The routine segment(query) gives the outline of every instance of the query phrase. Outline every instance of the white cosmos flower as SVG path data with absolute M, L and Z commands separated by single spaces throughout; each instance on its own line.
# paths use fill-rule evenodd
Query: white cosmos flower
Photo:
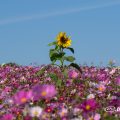
M 93 94 L 89 94 L 87 97 L 87 99 L 90 99 L 95 98 L 95 95 Z
M 116 71 L 115 67 L 114 69 L 113 69 L 108 73 L 112 75 L 116 72 Z
M 33 117 L 39 117 L 41 114 L 43 110 L 41 107 L 37 106 L 33 107 L 31 107 L 29 111 L 30 116 Z
M 92 87 L 93 85 L 93 87 L 97 85 L 97 83 L 93 82 L 89 82 L 89 86 Z

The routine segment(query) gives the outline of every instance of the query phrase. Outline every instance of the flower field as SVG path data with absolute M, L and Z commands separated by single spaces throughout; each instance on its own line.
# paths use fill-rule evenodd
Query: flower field
M 55 47 L 51 48 L 49 52 L 49 56 L 52 64 L 37 66 L 22 66 L 15 63 L 9 63 L 0 65 L 0 120 L 119 120 L 120 118 L 120 67 L 115 67 L 113 62 L 111 61 L 108 67 L 81 66 L 74 62 L 75 58 L 72 56 L 67 56 L 64 50 L 68 50 L 74 54 L 74 49 L 70 47 L 72 41 L 69 35 L 68 37 L 65 32 L 60 32 L 57 36 L 55 41 L 47 45 Z M 71 63 L 67 67 L 64 63 L 66 61 Z M 55 64 L 58 60 L 60 64 Z
M 22 66 L 15 64 L 5 64 L 0 66 L 0 120 L 119 120 L 120 118 L 120 69 L 116 67 L 98 67 L 90 66 L 92 67 L 84 66 L 80 66 L 82 72 L 75 68 L 71 66 L 67 66 L 62 69 L 60 67 L 52 65 L 30 66 Z

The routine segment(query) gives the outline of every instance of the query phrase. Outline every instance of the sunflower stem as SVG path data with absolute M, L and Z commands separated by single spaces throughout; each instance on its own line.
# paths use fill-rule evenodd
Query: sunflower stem
M 63 68 L 63 64 L 64 62 L 63 58 L 60 59 L 61 65 L 62 69 Z M 61 47 L 60 48 L 60 52 L 63 52 L 63 49 L 65 48 Z

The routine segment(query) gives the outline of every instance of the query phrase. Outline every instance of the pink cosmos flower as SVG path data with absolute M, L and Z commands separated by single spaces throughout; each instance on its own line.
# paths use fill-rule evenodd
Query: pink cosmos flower
M 101 116 L 99 115 L 101 114 L 95 113 L 95 115 L 93 115 L 86 120 L 100 120 Z
M 33 99 L 35 100 L 39 100 L 37 99 L 43 98 L 47 99 L 48 98 L 49 99 L 55 96 L 57 92 L 54 85 L 50 85 L 47 84 L 43 85 L 35 85 L 32 90 L 33 92 Z
M 2 120 L 13 120 L 14 116 L 11 114 L 5 114 L 2 118 Z
M 40 93 L 41 85 L 37 84 L 38 85 L 33 86 L 32 90 L 33 96 L 33 100 L 36 101 L 40 99 Z
M 0 104 L 0 109 L 4 107 L 4 105 Z
M 100 120 L 101 117 L 100 114 L 96 113 L 94 117 L 94 120 Z
M 79 113 L 80 112 L 80 108 L 75 107 L 74 109 L 73 107 L 73 114 L 75 115 Z
M 40 94 L 42 98 L 51 98 L 55 96 L 57 92 L 54 85 L 42 85 Z
M 94 99 L 89 99 L 85 100 L 81 105 L 80 108 L 83 109 L 84 112 L 87 112 L 95 110 L 98 106 L 98 105 Z
M 107 79 L 108 77 L 107 72 L 101 71 L 102 72 L 98 73 L 97 78 L 98 80 L 103 81 Z
M 98 93 L 101 93 L 105 91 L 106 89 L 105 85 L 101 84 L 99 84 L 97 85 L 98 91 Z
M 120 85 L 120 77 L 119 75 L 116 79 L 116 83 L 119 87 Z
M 68 86 L 72 85 L 73 81 L 73 79 L 67 79 L 66 82 L 66 86 Z
M 68 111 L 66 108 L 62 108 L 58 113 L 59 114 L 61 118 L 67 115 Z
M 52 78 L 48 77 L 44 80 L 47 81 L 51 81 L 51 79 Z
M 70 78 L 74 79 L 78 77 L 78 73 L 74 70 L 70 70 L 68 73 L 69 77 Z
M 7 87 L 9 86 L 5 87 L 4 91 L 7 92 L 11 92 L 12 88 L 11 90 L 11 87 Z
M 63 103 L 62 104 L 61 103 L 59 107 L 58 105 L 58 113 L 61 118 L 65 118 L 63 117 L 67 116 L 68 112 L 68 110 L 67 106 Z
M 22 104 L 26 103 L 28 101 L 32 98 L 32 93 L 33 92 L 29 91 L 28 92 L 23 90 L 18 92 L 13 96 L 13 99 L 14 103 L 19 105 Z

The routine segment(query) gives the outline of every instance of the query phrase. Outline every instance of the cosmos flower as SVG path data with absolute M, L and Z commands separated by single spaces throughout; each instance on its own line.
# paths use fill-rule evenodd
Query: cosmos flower
M 46 84 L 42 85 L 38 85 L 34 86 L 32 90 L 33 92 L 33 99 L 39 100 L 37 99 L 43 98 L 47 99 L 48 97 L 48 99 L 53 98 L 56 94 L 57 92 L 54 85 L 51 85 Z
M 40 98 L 41 85 L 37 84 L 38 85 L 33 86 L 32 90 L 33 96 L 33 98 L 31 98 L 35 101 L 39 100 Z
M 116 79 L 116 83 L 119 87 L 120 85 L 120 77 L 119 75 Z
M 105 91 L 106 89 L 105 85 L 101 84 L 99 84 L 97 85 L 98 93 L 101 93 Z
M 27 92 L 27 91 L 22 90 L 18 92 L 13 96 L 13 99 L 14 103 L 18 105 L 23 104 L 30 100 L 32 97 L 32 93 L 31 92 Z
M 60 32 L 57 36 L 57 42 L 58 46 L 60 46 L 64 48 L 66 48 L 70 46 L 71 46 L 71 42 L 70 37 L 66 36 L 66 33 L 64 32 Z
M 54 85 L 49 85 L 45 84 L 47 85 L 42 85 L 40 95 L 41 93 L 41 97 L 46 98 L 51 98 L 55 96 L 57 92 Z
M 40 117 L 40 116 L 42 113 L 43 109 L 41 107 L 37 106 L 33 107 L 32 106 L 29 110 L 29 115 L 32 117 Z
M 12 114 L 8 113 L 9 114 L 5 114 L 2 118 L 2 120 L 13 120 L 14 116 Z
M 109 106 L 110 106 L 113 105 L 111 106 L 119 107 L 120 105 L 120 99 L 118 97 L 117 99 L 113 99 L 109 101 Z
M 74 79 L 78 77 L 78 73 L 74 70 L 70 70 L 68 73 L 69 77 L 70 78 Z
M 66 86 L 71 86 L 73 82 L 73 79 L 67 79 L 66 82 Z
M 108 77 L 107 72 L 103 71 L 102 70 L 99 74 L 98 72 L 97 78 L 99 81 L 103 81 L 107 79 Z
M 66 116 L 68 112 L 68 109 L 67 108 L 63 108 L 57 113 L 59 114 L 61 118 Z
M 96 115 L 93 115 L 86 120 L 100 120 L 101 116 L 100 114 L 96 113 L 94 114 Z
M 108 73 L 111 75 L 113 75 L 116 71 L 115 67 L 114 69 L 113 69 Z
M 84 112 L 89 112 L 95 110 L 97 107 L 98 106 L 95 100 L 93 99 L 87 99 L 89 100 L 85 100 L 81 105 L 80 108 L 83 109 Z
M 80 112 L 80 108 L 75 107 L 74 109 L 73 107 L 73 114 L 75 115 Z
M 50 114 L 46 113 L 48 112 L 43 112 L 41 115 L 41 119 L 44 120 L 50 120 Z
M 87 99 L 91 99 L 95 98 L 95 95 L 93 94 L 89 94 L 87 97 Z
M 100 120 L 101 116 L 99 113 L 96 113 L 94 116 L 94 120 Z

